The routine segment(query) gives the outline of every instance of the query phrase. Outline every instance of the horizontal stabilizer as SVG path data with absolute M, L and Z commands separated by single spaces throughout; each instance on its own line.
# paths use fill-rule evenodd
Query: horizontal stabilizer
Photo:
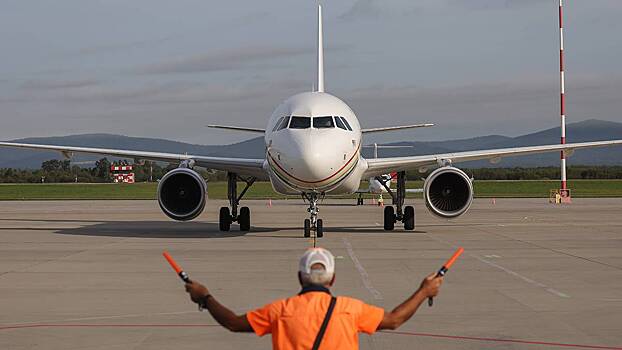
M 362 133 L 372 133 L 376 132 L 393 131 L 399 130 L 416 128 L 429 127 L 436 125 L 432 123 L 425 123 L 423 124 L 419 124 L 400 126 L 382 127 L 376 128 L 362 129 Z
M 236 126 L 216 125 L 207 125 L 208 127 L 213 128 L 224 129 L 237 131 L 241 131 L 257 133 L 265 133 L 265 129 L 257 128 L 240 127 Z

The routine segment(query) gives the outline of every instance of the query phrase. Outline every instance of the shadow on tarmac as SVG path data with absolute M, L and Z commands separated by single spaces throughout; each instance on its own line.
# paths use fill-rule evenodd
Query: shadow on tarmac
M 59 223 L 69 223 L 80 224 L 80 226 L 71 228 L 61 227 L 39 227 L 35 226 L 21 227 L 0 227 L 0 230 L 6 229 L 15 230 L 38 230 L 53 231 L 57 234 L 102 237 L 152 238 L 225 238 L 247 236 L 257 238 L 296 238 L 305 239 L 302 234 L 302 227 L 264 227 L 252 226 L 250 232 L 239 231 L 238 226 L 234 224 L 228 232 L 220 231 L 217 223 L 195 221 L 187 222 L 165 221 L 113 221 L 91 220 L 59 219 L 0 219 L 0 221 L 13 221 Z M 337 233 L 385 233 L 382 227 L 374 226 L 328 226 L 324 228 L 326 234 Z M 283 231 L 289 231 L 300 232 L 300 235 L 283 235 L 279 234 L 267 235 L 262 233 L 277 233 Z M 426 231 L 407 231 L 406 233 L 426 233 Z M 405 232 L 400 229 L 393 232 Z
M 56 230 L 56 234 L 91 236 L 114 237 L 155 238 L 225 238 L 243 236 L 249 233 L 238 230 L 236 226 L 231 227 L 231 231 L 225 232 L 220 232 L 218 224 L 201 222 L 178 222 L 156 221 L 100 221 L 96 223 L 73 228 L 63 228 Z M 261 227 L 255 230 L 260 231 Z

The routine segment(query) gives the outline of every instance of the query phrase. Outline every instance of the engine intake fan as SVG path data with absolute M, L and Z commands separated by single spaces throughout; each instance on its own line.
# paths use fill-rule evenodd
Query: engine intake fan
M 175 220 L 182 221 L 192 220 L 202 213 L 206 205 L 207 185 L 202 176 L 193 170 L 188 168 L 178 168 L 168 172 L 160 181 L 158 185 L 157 194 L 159 204 L 162 210 L 166 215 Z
M 473 186 L 471 180 L 464 171 L 454 167 L 448 166 L 434 170 L 426 179 L 424 185 L 424 197 L 426 205 L 431 212 L 435 215 L 444 218 L 455 218 L 465 213 L 469 208 L 473 199 Z

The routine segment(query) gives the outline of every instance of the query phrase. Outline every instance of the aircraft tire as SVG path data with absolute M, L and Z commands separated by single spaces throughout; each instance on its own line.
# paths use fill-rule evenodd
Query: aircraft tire
M 310 223 L 310 219 L 305 219 L 304 222 L 304 237 L 306 238 L 310 237 L 311 227 Z
M 228 207 L 221 207 L 219 213 L 219 227 L 220 231 L 230 231 L 231 219 L 230 211 Z
M 250 209 L 247 207 L 243 207 L 240 209 L 240 213 L 238 218 L 238 222 L 240 226 L 240 231 L 250 231 Z
M 389 231 L 390 231 L 394 230 L 395 220 L 395 214 L 393 206 L 386 206 L 384 209 L 384 230 Z
M 406 206 L 404 209 L 404 217 L 403 221 L 405 230 L 414 230 L 415 226 L 415 210 L 413 206 Z
M 319 238 L 323 237 L 323 221 L 322 219 L 318 219 L 316 223 L 316 236 Z

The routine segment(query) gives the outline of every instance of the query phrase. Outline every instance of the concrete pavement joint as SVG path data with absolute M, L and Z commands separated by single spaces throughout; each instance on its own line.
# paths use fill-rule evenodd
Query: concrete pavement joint
M 570 298 L 570 295 L 559 291 L 544 284 L 522 275 L 514 271 L 504 267 L 500 265 L 467 252 L 467 255 L 476 259 L 481 262 L 498 269 L 506 273 L 522 280 L 537 287 L 544 289 L 547 292 L 562 298 Z M 432 239 L 450 246 L 455 249 L 457 247 L 449 242 L 427 235 Z
M 383 298 L 382 294 L 378 290 L 374 288 L 372 284 L 368 274 L 360 262 L 355 253 L 350 242 L 344 237 L 342 240 L 350 257 L 359 273 L 364 286 L 372 295 L 376 300 L 382 300 Z
M 104 320 L 124 318 L 144 317 L 163 316 L 178 315 L 194 313 L 198 311 L 195 310 L 191 311 L 174 312 L 156 313 L 130 314 L 115 315 L 103 316 L 83 317 L 79 318 L 70 318 L 47 320 L 43 320 L 23 322 L 15 323 L 16 322 L 10 323 L 0 324 L 0 327 L 4 326 L 21 325 L 27 325 L 49 323 L 71 322 L 76 321 L 85 321 Z

